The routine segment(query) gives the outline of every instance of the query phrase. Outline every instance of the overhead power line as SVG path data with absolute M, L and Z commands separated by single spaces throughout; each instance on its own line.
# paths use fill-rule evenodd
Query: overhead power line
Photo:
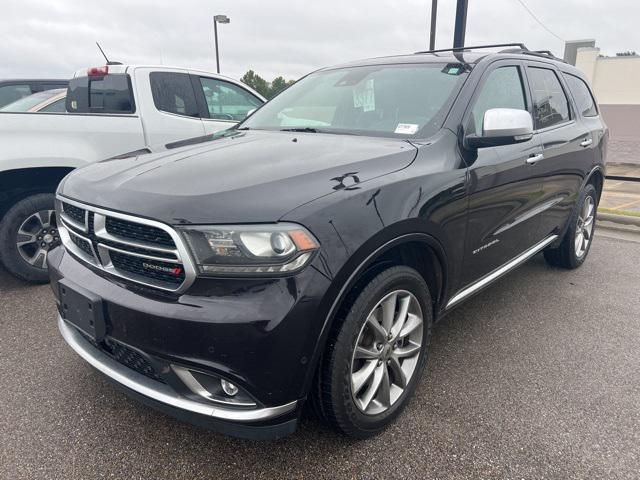
M 531 16 L 533 19 L 549 33 L 558 39 L 564 42 L 565 42 L 565 40 L 548 28 L 530 9 L 524 2 L 523 0 L 517 0 L 522 6 Z

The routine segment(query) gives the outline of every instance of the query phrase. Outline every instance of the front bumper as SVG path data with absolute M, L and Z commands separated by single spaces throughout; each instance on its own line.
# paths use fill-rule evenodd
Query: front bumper
M 293 433 L 297 424 L 297 417 L 268 425 L 257 425 L 257 423 L 274 419 L 295 412 L 298 402 L 294 401 L 284 405 L 250 410 L 227 409 L 194 401 L 179 395 L 168 385 L 155 381 L 119 363 L 95 347 L 79 333 L 77 329 L 68 323 L 58 315 L 58 327 L 63 338 L 74 351 L 94 368 L 106 376 L 128 394 L 150 406 L 184 420 L 236 436 L 255 439 L 278 438 Z
M 149 405 L 184 420 L 232 435 L 259 439 L 280 437 L 294 431 L 305 397 L 311 368 L 310 359 L 317 345 L 322 323 L 316 314 L 320 300 L 330 282 L 312 268 L 294 277 L 254 281 L 208 280 L 196 283 L 187 293 L 175 298 L 155 297 L 117 279 L 107 277 L 80 262 L 62 248 L 51 251 L 48 259 L 51 284 L 61 313 L 60 287 L 69 281 L 102 299 L 106 326 L 104 340 L 97 342 L 59 316 L 58 321 L 61 334 L 70 346 L 85 360 L 128 394 Z M 225 379 L 240 387 L 256 401 L 254 406 L 244 408 L 213 402 L 193 393 L 193 389 L 176 374 L 176 367 Z M 106 347 L 116 345 L 144 361 L 154 373 L 130 366 Z

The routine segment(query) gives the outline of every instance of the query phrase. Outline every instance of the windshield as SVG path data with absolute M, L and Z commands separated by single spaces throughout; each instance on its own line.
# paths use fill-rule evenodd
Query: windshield
M 58 94 L 66 90 L 64 89 L 55 89 L 53 90 L 48 90 L 36 93 L 22 98 L 10 104 L 0 108 L 0 111 L 17 112 L 27 112 L 33 107 Z
M 240 128 L 274 130 L 293 130 L 406 138 L 421 138 L 431 135 L 440 128 L 451 104 L 467 75 L 467 70 L 463 64 L 451 63 L 381 65 L 346 68 L 322 71 L 307 76 L 266 104 L 238 127 Z

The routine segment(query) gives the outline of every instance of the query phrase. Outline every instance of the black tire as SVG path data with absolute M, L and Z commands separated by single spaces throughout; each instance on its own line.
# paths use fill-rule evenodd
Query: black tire
M 544 250 L 544 258 L 549 265 L 561 268 L 570 269 L 578 268 L 585 260 L 591 247 L 592 241 L 596 226 L 596 214 L 599 197 L 596 188 L 591 184 L 587 184 L 580 194 L 575 207 L 568 221 L 568 226 L 564 235 L 558 247 Z M 594 208 L 593 224 L 588 243 L 584 251 L 581 255 L 577 254 L 575 242 L 577 232 L 580 224 L 582 209 L 587 198 L 591 198 Z
M 46 283 L 49 279 L 45 262 L 40 258 L 35 266 L 27 262 L 23 257 L 18 247 L 18 232 L 23 223 L 36 212 L 53 210 L 55 195 L 47 193 L 29 196 L 17 202 L 5 215 L 0 223 L 0 259 L 8 272 L 18 278 L 31 283 Z M 47 244 L 47 248 L 54 245 Z
M 433 320 L 431 297 L 428 287 L 420 274 L 414 269 L 404 266 L 390 268 L 376 275 L 357 296 L 343 319 L 335 319 L 339 323 L 333 330 L 328 341 L 318 372 L 311 400 L 313 410 L 335 429 L 343 434 L 357 438 L 368 438 L 378 433 L 395 420 L 405 407 L 412 396 L 418 383 L 427 360 Z M 351 386 L 352 359 L 357 342 L 369 314 L 386 295 L 397 290 L 406 291 L 413 295 L 417 301 L 423 317 L 421 350 L 417 357 L 416 367 L 400 396 L 384 412 L 377 414 L 366 414 L 356 405 Z

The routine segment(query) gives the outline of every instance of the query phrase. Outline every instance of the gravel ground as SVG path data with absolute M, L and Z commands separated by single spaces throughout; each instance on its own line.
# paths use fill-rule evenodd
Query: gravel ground
M 27 287 L 0 271 L 0 479 L 86 479 L 115 478 L 138 479 L 299 478 L 578 479 L 638 479 L 640 470 L 640 266 L 640 244 L 600 235 L 596 238 L 588 261 L 577 272 L 549 269 L 540 256 L 454 311 L 435 328 L 430 361 L 415 397 L 397 423 L 376 438 L 359 442 L 341 438 L 312 420 L 305 420 L 297 433 L 281 441 L 259 443 L 234 439 L 181 423 L 134 402 L 112 388 L 66 346 L 56 330 L 51 292 L 47 286 Z

